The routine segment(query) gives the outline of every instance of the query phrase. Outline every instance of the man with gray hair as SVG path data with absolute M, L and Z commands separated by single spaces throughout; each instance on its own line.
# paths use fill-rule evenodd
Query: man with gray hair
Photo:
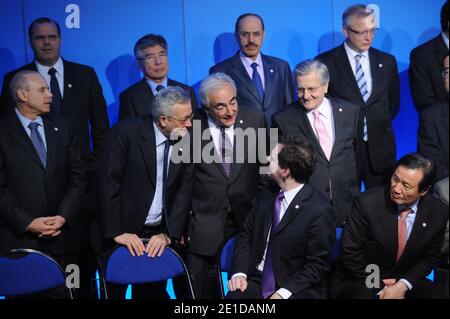
M 202 133 L 201 144 L 194 148 L 193 154 L 203 154 L 201 159 L 193 161 L 194 171 L 193 183 L 191 191 L 191 215 L 187 224 L 187 239 L 186 254 L 187 262 L 192 274 L 197 298 L 217 298 L 218 294 L 216 274 L 214 266 L 218 249 L 225 240 L 237 233 L 251 209 L 251 205 L 257 194 L 260 178 L 259 171 L 261 164 L 257 155 L 261 147 L 258 143 L 260 133 L 258 129 L 265 131 L 265 119 L 263 113 L 243 106 L 238 106 L 235 82 L 231 77 L 223 73 L 216 73 L 205 79 L 200 86 L 200 97 L 202 104 L 202 109 L 198 110 L 194 118 L 193 129 L 194 141 L 197 130 Z
M 272 126 L 279 129 L 279 135 L 298 135 L 310 141 L 315 152 L 317 160 L 314 171 L 308 182 L 318 189 L 330 202 L 335 209 L 337 226 L 343 224 L 350 209 L 353 198 L 359 194 L 355 156 L 355 142 L 357 130 L 358 114 L 358 106 L 341 99 L 324 97 L 329 87 L 329 74 L 326 65 L 318 60 L 306 60 L 296 66 L 294 73 L 299 100 L 284 110 L 273 115 Z
M 371 47 L 377 29 L 375 13 L 366 5 L 353 5 L 346 9 L 343 15 L 343 32 L 346 39 L 343 44 L 318 56 L 320 60 L 326 64 L 330 73 L 329 96 L 343 99 L 360 106 L 357 143 L 356 144 L 356 157 L 359 174 L 359 182 L 364 184 L 366 189 L 383 185 L 388 181 L 396 156 L 395 138 L 392 126 L 392 120 L 400 104 L 400 88 L 397 64 L 395 57 Z
M 96 246 L 103 257 L 117 245 L 125 245 L 132 256 L 147 254 L 149 258 L 155 258 L 161 255 L 166 247 L 181 237 L 182 230 L 179 221 L 184 219 L 183 214 L 188 214 L 189 193 L 190 189 L 186 163 L 173 162 L 173 155 L 182 153 L 183 149 L 178 144 L 171 143 L 171 135 L 176 130 L 181 133 L 191 127 L 192 107 L 189 95 L 181 87 L 169 87 L 162 90 L 153 100 L 152 115 L 121 122 L 114 126 L 108 134 L 100 172 L 101 181 L 100 192 L 102 209 L 99 223 L 102 227 L 103 242 L 98 237 Z M 166 282 L 145 285 L 137 285 L 133 287 L 133 298 L 154 298 L 169 297 L 165 291 Z M 125 286 L 122 291 L 112 297 L 123 298 L 125 294 Z M 143 242 L 142 238 L 148 239 L 147 243 Z M 104 260 L 100 263 L 104 266 Z
M 168 56 L 168 45 L 164 37 L 160 35 L 148 34 L 139 39 L 136 43 L 134 49 L 134 54 L 139 68 L 143 73 L 143 79 L 124 90 L 120 95 L 119 120 L 123 120 L 150 114 L 151 112 L 152 101 L 157 92 L 168 86 L 177 86 L 183 88 L 190 96 L 192 103 L 193 109 L 197 108 L 197 100 L 193 89 L 187 85 L 168 78 L 169 67 Z

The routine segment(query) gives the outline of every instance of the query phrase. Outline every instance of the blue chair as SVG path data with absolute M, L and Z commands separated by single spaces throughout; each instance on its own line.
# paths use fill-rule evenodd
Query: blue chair
M 0 255 L 0 295 L 5 296 L 18 296 L 40 292 L 55 288 L 65 284 L 66 278 L 65 273 L 58 263 L 48 255 L 38 251 L 30 249 L 14 249 Z M 73 298 L 72 291 L 68 289 L 69 295 L 71 299 Z
M 235 241 L 236 239 L 235 237 L 231 237 L 223 244 L 219 250 L 218 258 L 217 263 L 217 274 L 219 290 L 221 298 L 224 299 L 225 297 L 225 291 L 226 283 L 223 282 L 222 276 L 222 272 L 229 272 L 231 269 L 232 259 L 234 252 Z
M 162 281 L 182 275 L 186 275 L 186 278 L 192 299 L 195 299 L 190 273 L 182 259 L 172 248 L 166 247 L 163 253 L 160 257 L 150 258 L 145 254 L 141 256 L 132 256 L 125 246 L 120 246 L 112 252 L 107 261 L 105 275 L 102 279 L 106 300 L 108 296 L 107 284 L 110 283 L 124 285 L 128 285 L 148 283 Z

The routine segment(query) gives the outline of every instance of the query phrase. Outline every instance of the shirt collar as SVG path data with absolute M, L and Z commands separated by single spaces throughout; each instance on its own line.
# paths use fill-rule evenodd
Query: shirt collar
M 447 48 L 449 48 L 449 39 L 444 32 L 441 32 L 441 35 L 443 39 L 445 44 L 446 44 Z
M 348 42 L 344 42 L 344 47 L 348 56 L 350 57 L 353 62 L 354 60 L 356 55 L 360 55 L 364 57 L 368 57 L 368 50 L 361 52 L 361 53 L 354 50 L 346 43 Z
M 420 198 L 418 199 L 411 205 L 409 207 L 412 211 L 410 214 L 416 214 L 418 209 L 418 204 L 420 200 Z M 399 211 L 399 212 L 408 207 L 408 206 L 403 206 L 397 205 L 397 207 Z
M 254 61 L 250 58 L 245 55 L 242 51 L 238 51 L 241 53 L 239 53 L 241 60 L 245 66 L 251 68 L 251 64 L 255 62 L 256 62 L 261 69 L 263 66 L 262 62 L 262 58 L 261 53 L 258 53 L 258 55 L 255 61 Z
M 167 77 L 161 82 L 163 83 L 157 83 L 150 79 L 146 79 L 146 81 L 150 87 L 153 93 L 155 93 L 157 92 L 156 87 L 160 85 L 164 86 L 166 88 L 168 85 L 168 81 Z
M 154 121 L 153 124 L 155 135 L 155 140 L 156 146 L 158 146 L 164 143 L 167 139 L 165 135 L 164 135 Z
M 318 110 L 320 114 L 326 118 L 326 119 L 330 119 L 331 117 L 331 107 L 330 103 L 328 99 L 324 97 L 322 102 L 319 106 L 319 107 L 313 110 L 307 112 L 312 114 L 313 111 Z
M 207 115 L 208 124 L 209 128 L 220 129 L 221 127 L 222 126 L 218 125 L 216 121 L 209 115 Z M 228 127 L 225 128 L 225 131 L 233 130 L 234 126 L 233 124 L 232 126 Z
M 37 71 L 41 74 L 48 74 L 48 72 L 50 68 L 54 68 L 58 74 L 62 77 L 64 76 L 64 65 L 61 57 L 59 57 L 56 63 L 52 66 L 45 66 L 41 64 L 36 60 L 34 61 L 37 68 Z
M 303 188 L 304 184 L 300 184 L 300 185 L 288 191 L 285 191 L 284 194 L 285 201 L 287 202 L 287 207 L 288 207 L 295 197 L 299 191 Z
M 22 125 L 26 128 L 28 128 L 28 127 L 31 122 L 35 122 L 39 124 L 39 125 L 43 127 L 43 120 L 41 116 L 37 116 L 36 120 L 33 121 L 33 120 L 27 118 L 23 115 L 20 112 L 16 107 L 15 110 L 15 111 Z

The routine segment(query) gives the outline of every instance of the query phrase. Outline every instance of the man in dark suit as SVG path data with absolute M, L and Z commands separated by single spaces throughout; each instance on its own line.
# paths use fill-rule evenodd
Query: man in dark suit
M 148 34 L 137 40 L 134 48 L 134 52 L 137 63 L 144 76 L 144 78 L 123 91 L 120 95 L 119 120 L 123 120 L 140 116 L 151 114 L 151 110 L 152 100 L 158 91 L 168 86 L 179 86 L 188 92 L 191 97 L 193 109 L 197 109 L 198 105 L 196 97 L 193 89 L 185 84 L 178 82 L 168 78 L 169 67 L 168 60 L 168 46 L 164 37 L 160 35 Z
M 158 93 L 153 100 L 152 115 L 121 122 L 112 128 L 107 137 L 100 173 L 100 190 L 102 209 L 100 223 L 104 241 L 98 239 L 94 240 L 95 246 L 103 258 L 118 244 L 126 246 L 132 256 L 146 254 L 151 258 L 156 258 L 162 254 L 166 246 L 171 244 L 174 239 L 180 239 L 182 231 L 179 221 L 189 214 L 189 195 L 191 186 L 190 179 L 193 175 L 185 173 L 189 165 L 182 162 L 176 163 L 171 159 L 184 150 L 178 144 L 171 145 L 171 135 L 175 132 L 184 133 L 191 125 L 192 109 L 190 97 L 181 87 L 168 87 Z M 133 298 L 154 298 L 169 297 L 165 291 L 166 282 L 133 286 Z M 114 298 L 124 298 L 126 289 L 120 290 L 110 296 Z M 141 238 L 150 239 L 145 245 Z
M 326 65 L 317 60 L 307 60 L 298 64 L 295 69 L 294 74 L 297 85 L 299 100 L 284 110 L 273 115 L 272 127 L 279 129 L 278 135 L 298 135 L 310 141 L 315 152 L 317 163 L 308 183 L 315 187 L 327 198 L 335 209 L 337 226 L 343 224 L 349 211 L 353 200 L 359 193 L 355 155 L 355 142 L 357 131 L 358 115 L 359 107 L 343 100 L 325 97 L 329 84 L 329 75 Z
M 391 121 L 400 104 L 400 90 L 397 66 L 395 57 L 371 47 L 376 30 L 375 20 L 373 12 L 364 5 L 355 5 L 346 9 L 343 15 L 343 32 L 346 38 L 344 44 L 318 56 L 320 60 L 326 64 L 330 73 L 329 96 L 340 98 L 360 106 L 359 130 L 356 147 L 356 158 L 360 182 L 364 181 L 365 189 L 383 185 L 387 181 L 396 158 L 396 148 L 394 134 Z
M 411 93 L 416 107 L 419 112 L 438 103 L 443 103 L 448 104 L 448 94 L 445 90 L 443 81 L 441 75 L 441 62 L 446 55 L 448 55 L 449 49 L 449 21 L 448 2 L 446 1 L 441 9 L 440 18 L 441 28 L 442 32 L 438 36 L 415 48 L 411 51 L 410 58 L 409 77 Z
M 59 24 L 50 18 L 38 18 L 29 25 L 29 41 L 35 57 L 33 62 L 5 75 L 3 82 L 3 88 L 0 103 L 0 118 L 15 112 L 13 98 L 8 92 L 8 86 L 14 74 L 21 70 L 33 70 L 39 72 L 47 81 L 53 95 L 51 112 L 69 119 L 75 133 L 79 138 L 81 157 L 87 168 L 87 187 L 86 192 L 81 200 L 80 211 L 80 221 L 82 244 L 80 255 L 81 282 L 79 296 L 83 298 L 95 298 L 95 294 L 91 294 L 94 288 L 93 281 L 96 269 L 95 257 L 88 242 L 90 227 L 93 217 L 99 211 L 98 198 L 98 189 L 97 162 L 101 153 L 105 135 L 109 127 L 109 122 L 106 108 L 106 104 L 99 81 L 95 72 L 91 67 L 62 59 L 60 55 L 61 41 L 61 34 Z
M 306 141 L 299 137 L 287 135 L 282 137 L 272 152 L 269 162 L 269 173 L 279 187 L 273 187 L 260 195 L 252 212 L 246 220 L 242 231 L 237 236 L 232 265 L 232 276 L 228 283 L 230 292 L 226 297 L 230 299 L 259 299 L 263 298 L 278 299 L 326 299 L 326 280 L 330 267 L 330 250 L 335 238 L 335 231 L 333 210 L 325 196 L 306 183 L 314 170 L 315 160 L 314 151 Z
M 418 152 L 431 159 L 432 159 L 436 167 L 436 181 L 438 181 L 448 176 L 449 176 L 449 107 L 448 102 L 444 102 L 432 106 L 420 113 L 419 129 L 418 134 Z M 448 97 L 449 87 L 449 58 L 448 51 L 446 56 L 443 61 L 442 76 L 444 80 L 444 86 Z
M 221 72 L 225 73 L 232 77 L 238 86 L 237 100 L 239 104 L 254 108 L 265 113 L 267 122 L 269 124 L 272 114 L 290 104 L 294 101 L 294 90 L 290 68 L 287 62 L 277 58 L 261 54 L 260 52 L 265 36 L 264 22 L 259 15 L 251 13 L 241 15 L 237 20 L 235 27 L 235 36 L 240 47 L 240 51 L 230 58 L 214 66 L 210 70 L 210 74 Z
M 194 118 L 193 129 L 194 178 L 191 193 L 191 215 L 188 221 L 186 256 L 187 262 L 192 274 L 197 298 L 212 298 L 217 297 L 218 290 L 216 286 L 215 269 L 215 258 L 219 248 L 224 241 L 235 234 L 242 225 L 251 208 L 252 202 L 256 197 L 260 180 L 261 156 L 259 152 L 264 150 L 263 161 L 265 160 L 265 121 L 263 113 L 238 105 L 236 97 L 236 86 L 231 77 L 221 72 L 210 76 L 202 82 L 200 89 L 200 97 L 202 104 L 202 109 L 198 111 Z
M 359 298 L 372 299 L 378 297 L 382 299 L 398 299 L 447 298 L 442 290 L 426 278 L 440 258 L 445 229 L 448 218 L 448 206 L 428 193 L 434 180 L 434 166 L 432 162 L 418 154 L 408 154 L 401 158 L 397 163 L 391 178 L 390 186 L 375 188 L 364 193 L 355 201 L 342 235 L 338 268 L 332 282 L 332 296 L 344 298 Z
M 79 202 L 85 186 L 85 176 L 80 157 L 78 143 L 68 120 L 45 114 L 50 111 L 52 96 L 46 81 L 40 74 L 34 71 L 20 71 L 13 78 L 10 85 L 11 93 L 16 102 L 15 112 L 0 122 L 0 252 L 15 248 L 27 248 L 39 250 L 53 257 L 64 269 L 69 264 L 76 263 L 76 252 L 80 247 L 80 238 L 77 227 Z M 53 295 L 57 297 L 64 297 L 64 291 L 61 295 Z

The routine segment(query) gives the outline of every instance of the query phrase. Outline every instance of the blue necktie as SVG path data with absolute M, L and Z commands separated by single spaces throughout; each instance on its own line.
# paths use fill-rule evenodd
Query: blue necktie
M 156 91 L 159 92 L 165 88 L 163 85 L 159 85 L 156 87 Z
M 355 78 L 356 78 L 359 89 L 363 98 L 364 102 L 367 102 L 369 95 L 366 81 L 364 72 L 362 66 L 360 62 L 362 55 L 359 54 L 355 56 L 356 64 Z M 364 142 L 368 140 L 367 125 L 367 120 L 365 116 L 364 119 L 363 138 Z
M 271 233 L 265 259 L 263 271 L 262 286 L 262 294 L 264 299 L 270 297 L 275 291 L 275 281 L 272 264 L 272 243 L 273 235 L 281 219 L 280 217 L 281 209 L 281 203 L 284 198 L 284 192 L 280 192 L 276 198 L 274 206 L 274 212 L 272 224 Z
M 53 96 L 52 98 L 51 111 L 53 113 L 58 115 L 61 114 L 62 104 L 62 97 L 60 89 L 57 78 L 56 77 L 56 71 L 54 68 L 50 68 L 48 72 L 51 78 L 50 83 L 50 89 Z
M 252 70 L 253 68 L 252 81 L 258 94 L 262 102 L 264 99 L 264 91 L 262 81 L 258 71 L 257 72 L 258 65 L 255 61 L 251 64 Z
M 45 146 L 41 136 L 38 130 L 39 123 L 35 122 L 31 122 L 28 126 L 31 132 L 30 137 L 34 147 L 37 152 L 40 159 L 44 167 L 46 167 L 46 165 L 47 155 Z

